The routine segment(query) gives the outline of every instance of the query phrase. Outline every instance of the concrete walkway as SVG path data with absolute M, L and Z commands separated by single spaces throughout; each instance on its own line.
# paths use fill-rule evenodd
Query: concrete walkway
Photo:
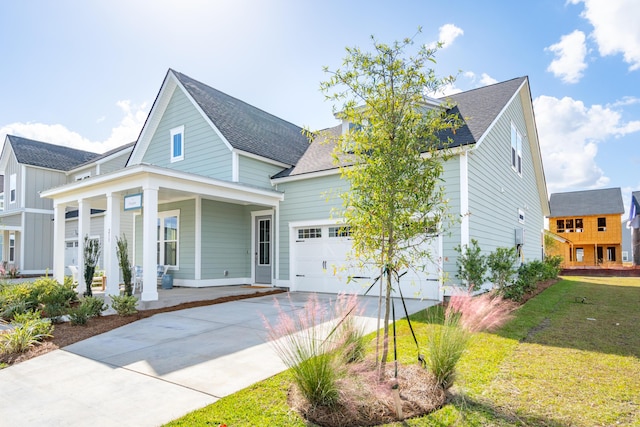
M 0 426 L 136 426 L 140 427 L 161 425 L 280 372 L 285 368 L 267 342 L 262 315 L 274 324 L 278 313 L 273 300 L 278 300 L 283 311 L 292 312 L 303 307 L 309 295 L 305 293 L 284 293 L 155 315 L 2 370 L 0 370 Z M 360 297 L 365 309 L 363 319 L 369 332 L 376 329 L 377 297 Z M 407 300 L 408 312 L 414 313 L 436 303 L 432 301 Z M 336 296 L 319 294 L 319 300 L 328 307 Z M 396 313 L 403 313 L 402 304 L 396 304 Z

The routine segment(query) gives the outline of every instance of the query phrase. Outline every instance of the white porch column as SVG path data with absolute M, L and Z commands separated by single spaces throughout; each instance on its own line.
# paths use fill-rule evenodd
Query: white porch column
M 468 151 L 463 151 L 460 155 L 460 204 L 461 226 L 460 225 L 461 233 L 461 240 L 460 245 L 461 247 L 468 246 L 470 242 L 469 207 L 468 169 Z
M 117 242 L 116 238 L 120 236 L 120 224 L 121 202 L 119 193 L 107 193 L 107 207 L 104 222 L 104 236 L 103 251 L 104 265 L 106 277 L 106 286 L 105 295 L 119 295 L 119 279 L 120 275 L 119 262 L 117 255 Z
M 79 274 L 77 291 L 80 295 L 86 291 L 86 287 L 84 277 L 84 272 L 85 268 L 84 261 L 84 237 L 90 234 L 90 219 L 91 205 L 89 201 L 82 199 L 78 200 L 78 266 Z
M 143 189 L 143 279 L 141 301 L 154 301 L 158 300 L 157 284 L 157 237 L 158 197 L 158 186 L 145 185 Z
M 60 283 L 64 282 L 65 266 L 65 205 L 57 204 L 54 207 L 54 225 L 53 248 L 53 278 Z M 8 236 L 6 241 L 8 241 Z
M 197 281 L 201 280 L 201 275 L 202 257 L 201 253 L 202 243 L 202 200 L 200 196 L 197 196 L 195 200 L 195 258 L 194 262 L 195 272 L 194 279 Z

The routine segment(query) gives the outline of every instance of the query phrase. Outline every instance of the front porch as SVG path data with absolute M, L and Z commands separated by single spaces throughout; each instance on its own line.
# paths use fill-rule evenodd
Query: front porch
M 78 209 L 77 224 L 74 233 L 79 242 L 85 236 L 100 236 L 103 256 L 101 266 L 106 278 L 106 295 L 117 295 L 122 281 L 116 249 L 116 239 L 125 234 L 128 242 L 130 263 L 141 267 L 142 283 L 141 302 L 160 301 L 157 285 L 157 265 L 165 265 L 176 286 L 189 287 L 266 284 L 274 283 L 278 266 L 275 236 L 279 202 L 284 198 L 282 192 L 215 179 L 145 164 L 128 167 L 111 174 L 100 175 L 43 192 L 41 196 L 54 199 L 54 254 L 53 267 L 55 280 L 62 281 L 65 269 L 65 242 L 68 232 L 65 221 L 65 212 L 70 209 Z M 101 209 L 104 213 L 103 223 L 96 230 L 90 216 L 91 209 Z M 82 245 L 78 245 L 77 263 L 78 271 L 84 271 Z M 85 290 L 83 274 L 78 274 L 78 291 Z

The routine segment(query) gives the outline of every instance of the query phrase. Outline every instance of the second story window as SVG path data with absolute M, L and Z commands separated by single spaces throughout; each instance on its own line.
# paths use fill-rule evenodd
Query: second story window
M 604 217 L 600 217 L 602 218 L 598 218 L 597 221 L 598 231 L 606 231 L 606 218 Z
M 9 202 L 11 203 L 15 203 L 16 201 L 16 174 L 11 174 L 10 177 L 10 193 Z
M 518 174 L 522 175 L 522 136 L 513 123 L 511 123 L 511 163 L 512 167 Z
M 179 161 L 184 159 L 184 126 L 180 126 L 170 130 L 170 140 L 171 144 L 170 147 L 171 153 L 171 157 L 170 161 L 173 162 Z
M 556 224 L 557 232 L 560 233 L 564 233 L 565 229 L 565 224 L 564 220 L 557 220 Z

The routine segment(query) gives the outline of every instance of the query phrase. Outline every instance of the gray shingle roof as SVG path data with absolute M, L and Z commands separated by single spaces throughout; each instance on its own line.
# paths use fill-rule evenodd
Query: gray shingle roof
M 620 214 L 624 213 L 624 207 L 621 190 L 620 188 L 611 188 L 607 189 L 589 190 L 550 194 L 550 217 L 586 216 L 594 215 Z
M 254 154 L 284 163 L 295 165 L 309 146 L 309 142 L 302 132 L 302 128 L 279 118 L 195 80 L 175 70 L 171 70 L 192 97 L 233 147 Z
M 520 77 L 503 82 L 441 98 L 455 104 L 449 113 L 456 114 L 463 118 L 463 126 L 454 133 L 446 132 L 440 136 L 444 139 L 450 137 L 452 141 L 449 148 L 463 145 L 474 144 L 481 138 L 522 84 L 526 81 L 528 77 Z M 320 137 L 314 140 L 310 147 L 295 166 L 274 176 L 276 178 L 290 176 L 336 168 L 331 155 L 334 144 L 327 144 L 321 131 Z M 340 125 L 325 131 L 338 136 L 341 129 Z
M 452 143 L 448 146 L 453 147 L 477 143 L 520 87 L 527 79 L 527 77 L 518 77 L 510 80 L 455 94 L 440 99 L 452 102 L 455 106 L 449 111 L 463 118 L 464 124 L 453 134 L 446 132 L 443 136 L 452 138 Z
M 82 164 L 101 156 L 95 153 L 47 143 L 11 135 L 7 135 L 7 138 L 19 163 L 29 165 L 64 171 L 68 171 Z

